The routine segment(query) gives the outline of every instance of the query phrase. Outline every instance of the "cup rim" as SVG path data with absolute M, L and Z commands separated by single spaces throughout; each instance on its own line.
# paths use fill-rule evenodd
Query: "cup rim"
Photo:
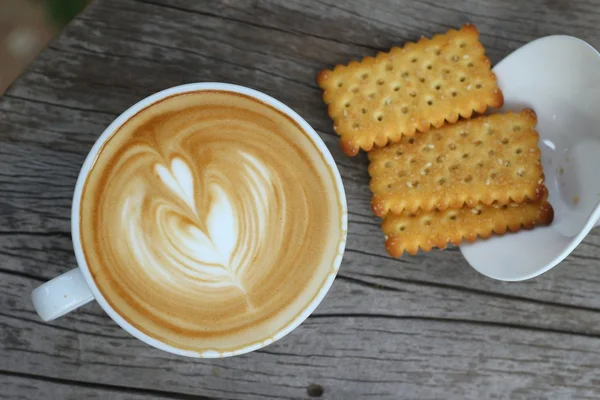
M 179 85 L 159 91 L 139 101 L 118 116 L 103 132 L 96 140 L 85 159 L 78 176 L 73 196 L 71 215 L 71 235 L 77 263 L 87 284 L 95 299 L 102 308 L 119 326 L 138 339 L 156 348 L 173 354 L 197 358 L 221 358 L 248 353 L 266 346 L 282 338 L 299 326 L 319 305 L 331 287 L 341 264 L 346 245 L 348 217 L 346 196 L 340 173 L 333 157 L 323 141 L 314 129 L 296 112 L 280 101 L 260 91 L 239 85 L 217 82 L 202 82 Z M 80 205 L 84 185 L 96 159 L 105 142 L 125 123 L 136 114 L 151 105 L 170 96 L 191 92 L 211 90 L 226 91 L 245 95 L 258 100 L 274 108 L 292 119 L 300 126 L 320 152 L 331 169 L 341 207 L 341 224 L 342 236 L 338 244 L 338 255 L 334 261 L 331 272 L 321 285 L 317 294 L 298 316 L 268 339 L 261 342 L 255 342 L 230 352 L 205 351 L 201 353 L 172 346 L 148 335 L 132 325 L 113 309 L 98 288 L 89 270 L 80 239 Z

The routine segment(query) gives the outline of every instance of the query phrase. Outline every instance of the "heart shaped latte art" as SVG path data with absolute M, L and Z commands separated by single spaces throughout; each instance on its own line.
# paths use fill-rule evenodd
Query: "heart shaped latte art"
M 249 208 L 253 208 L 253 212 L 244 214 L 242 205 L 236 205 L 234 197 L 240 197 L 239 193 L 231 195 L 218 181 L 203 189 L 208 191 L 207 196 L 196 195 L 195 190 L 200 191 L 204 188 L 195 187 L 192 170 L 182 158 L 174 157 L 169 168 L 159 163 L 154 166 L 155 172 L 174 195 L 174 202 L 170 204 L 162 204 L 157 207 L 156 223 L 164 237 L 163 243 L 170 243 L 170 246 L 153 248 L 138 235 L 137 223 L 143 216 L 132 219 L 128 237 L 131 242 L 132 247 L 140 249 L 140 261 L 153 270 L 149 273 L 164 277 L 171 274 L 170 268 L 176 267 L 183 274 L 201 285 L 218 286 L 236 286 L 245 292 L 241 278 L 244 267 L 250 265 L 246 261 L 254 257 L 266 231 L 265 225 L 269 220 L 269 199 L 284 195 L 281 191 L 275 194 L 278 189 L 271 181 L 269 171 L 249 154 L 241 153 L 238 166 L 246 176 L 249 192 L 244 195 Z M 155 262 L 154 258 L 147 256 L 160 251 L 161 258 L 169 258 L 172 262 L 169 266 L 169 271 L 163 271 L 164 264 Z M 251 235 L 245 230 L 241 229 L 241 224 L 255 227 Z M 197 204 L 196 198 L 206 198 L 211 199 L 204 204 Z M 135 209 L 125 208 L 124 212 L 130 216 L 135 214 Z M 127 204 L 136 204 L 132 201 Z
M 102 149 L 86 182 L 82 198 L 80 232 L 87 263 L 99 289 L 113 308 L 130 323 L 154 338 L 183 349 L 226 351 L 252 342 L 251 337 L 268 340 L 302 314 L 304 307 L 319 296 L 319 289 L 331 276 L 339 262 L 341 241 L 344 236 L 342 209 L 330 168 L 301 128 L 277 111 L 244 96 L 214 95 L 207 93 L 172 97 L 140 112 L 118 130 Z

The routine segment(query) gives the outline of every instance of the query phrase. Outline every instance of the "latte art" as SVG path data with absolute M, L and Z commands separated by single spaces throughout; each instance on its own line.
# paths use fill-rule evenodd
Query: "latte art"
M 170 170 L 157 163 L 154 171 L 177 198 L 173 203 L 157 204 L 152 225 L 163 243 L 173 243 L 167 248 L 152 248 L 153 239 L 150 244 L 137 234 L 142 228 L 143 216 L 133 207 L 124 207 L 124 215 L 135 216 L 128 237 L 132 248 L 140 249 L 138 263 L 150 266 L 151 272 L 164 277 L 169 276 L 171 268 L 176 267 L 186 279 L 182 284 L 192 279 L 194 285 L 223 286 L 236 286 L 245 293 L 242 281 L 243 270 L 258 253 L 259 245 L 264 242 L 268 225 L 275 229 L 281 226 L 270 219 L 281 219 L 282 215 L 269 215 L 269 209 L 276 209 L 275 199 L 284 195 L 281 185 L 271 180 L 269 171 L 251 156 L 241 152 L 238 156 L 241 175 L 245 175 L 242 188 L 231 181 L 221 184 L 219 180 L 228 181 L 227 176 L 213 176 L 214 182 L 208 177 L 207 195 L 198 197 L 211 199 L 208 204 L 196 204 L 196 189 L 199 193 L 202 188 L 195 188 L 191 168 L 180 158 L 172 159 Z M 241 231 L 241 226 L 256 227 L 252 230 Z M 269 232 L 277 238 L 281 232 Z M 136 204 L 135 199 L 128 204 Z
M 334 274 L 345 232 L 342 203 L 337 193 L 332 171 L 304 131 L 285 115 L 251 98 L 226 92 L 195 92 L 168 98 L 141 111 L 122 126 L 103 147 L 86 182 L 82 198 L 80 228 L 85 257 L 98 288 L 113 308 L 130 323 L 151 337 L 181 349 L 225 354 L 269 340 L 293 322 L 319 293 L 319 289 Z

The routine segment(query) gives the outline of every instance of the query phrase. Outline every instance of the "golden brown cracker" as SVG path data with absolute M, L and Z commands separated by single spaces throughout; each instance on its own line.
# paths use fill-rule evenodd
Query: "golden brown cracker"
M 473 208 L 465 208 L 440 211 L 419 211 L 413 214 L 404 211 L 401 215 L 388 214 L 383 221 L 382 229 L 386 237 L 385 245 L 388 253 L 394 257 L 400 257 L 404 251 L 415 255 L 420 248 L 425 251 L 429 251 L 434 247 L 445 248 L 449 242 L 457 245 L 461 243 L 463 239 L 472 242 L 478 237 L 488 238 L 494 233 L 501 235 L 507 231 L 516 232 L 522 228 L 531 229 L 537 225 L 547 225 L 552 222 L 554 213 L 550 204 L 546 201 L 545 197 L 541 200 L 536 202 L 514 203 L 507 205 L 494 205 L 490 206 L 478 205 Z
M 447 121 L 453 123 L 460 117 L 470 118 L 474 110 L 483 113 L 488 107 L 500 107 L 503 103 L 503 97 L 490 66 L 490 62 L 480 41 L 477 29 L 472 25 L 466 24 L 459 30 L 451 30 L 444 34 L 436 35 L 431 39 L 423 38 L 416 43 L 408 43 L 402 48 L 393 48 L 387 53 L 380 53 L 375 57 L 365 57 L 361 62 L 353 61 L 346 65 L 337 65 L 333 70 L 322 70 L 317 77 L 318 84 L 324 90 L 323 98 L 340 139 L 343 151 L 350 156 L 356 155 L 360 148 L 369 152 L 374 145 L 383 146 L 390 142 L 398 142 L 402 136 L 413 136 L 416 131 L 427 132 L 431 126 L 440 127 Z
M 520 203 L 528 199 L 532 201 L 539 200 L 543 194 L 544 178 L 540 157 L 541 153 L 537 144 L 539 136 L 535 129 L 536 117 L 532 110 L 526 109 L 518 113 L 494 114 L 461 121 L 452 125 L 447 125 L 413 137 L 405 137 L 398 143 L 369 152 L 369 173 L 371 177 L 370 188 L 373 193 L 372 208 L 377 216 L 383 217 L 390 211 L 398 215 L 405 210 L 413 212 L 420 208 L 426 211 L 434 209 L 460 208 L 466 205 L 472 207 L 479 203 L 490 205 L 495 202 L 502 204 L 513 202 Z

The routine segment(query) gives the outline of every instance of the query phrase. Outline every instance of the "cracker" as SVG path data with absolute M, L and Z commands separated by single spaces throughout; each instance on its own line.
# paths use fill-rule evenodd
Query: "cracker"
M 386 237 L 386 249 L 391 256 L 398 257 L 405 251 L 411 254 L 416 254 L 420 248 L 425 251 L 430 251 L 433 247 L 444 248 L 450 243 L 458 245 L 465 239 L 470 242 L 474 241 L 477 237 L 488 238 L 494 233 L 501 235 L 508 231 L 516 232 L 523 228 L 531 229 L 538 225 L 547 225 L 552 222 L 554 213 L 550 204 L 546 201 L 545 197 L 541 200 L 536 202 L 516 203 L 501 206 L 497 205 L 490 206 L 478 205 L 473 208 L 465 208 L 442 211 L 420 211 L 413 214 L 404 211 L 401 215 L 390 214 L 383 220 L 382 229 Z
M 414 137 L 405 137 L 398 143 L 369 152 L 369 173 L 371 177 L 370 188 L 373 193 L 372 208 L 377 216 L 383 217 L 390 211 L 398 215 L 405 210 L 413 212 L 420 208 L 426 211 L 434 209 L 461 208 L 465 205 L 472 207 L 479 203 L 490 205 L 495 202 L 499 204 L 520 203 L 526 200 L 537 201 L 543 195 L 544 177 L 540 157 L 541 153 L 537 145 L 539 136 L 535 129 L 536 115 L 532 110 L 526 109 L 518 113 L 511 112 L 478 117 L 442 127 Z
M 474 111 L 481 113 L 489 107 L 500 107 L 503 103 L 503 97 L 482 46 L 477 29 L 472 25 L 466 24 L 459 30 L 451 30 L 444 34 L 436 35 L 431 39 L 423 38 L 416 43 L 408 43 L 402 48 L 393 48 L 387 53 L 380 53 L 375 57 L 365 57 L 361 62 L 353 61 L 346 65 L 338 65 L 332 70 L 324 70 L 319 73 L 317 80 L 320 87 L 324 90 L 323 98 L 328 107 L 328 113 L 334 123 L 334 130 L 339 134 L 343 151 L 350 156 L 356 155 L 360 148 L 369 152 L 374 145 L 383 146 L 390 142 L 398 142 L 402 136 L 414 136 L 416 131 L 425 132 L 432 126 L 439 127 L 446 121 L 453 123 L 460 117 L 470 118 Z

